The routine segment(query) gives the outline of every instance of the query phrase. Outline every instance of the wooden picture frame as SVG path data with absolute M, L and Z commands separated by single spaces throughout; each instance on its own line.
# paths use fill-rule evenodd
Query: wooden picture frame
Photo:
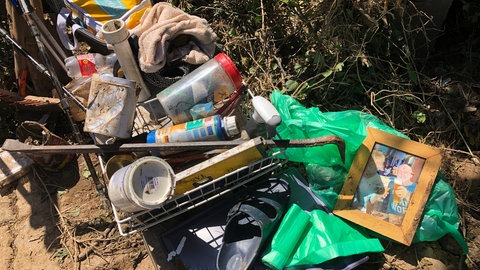
M 369 127 L 367 129 L 368 134 L 356 154 L 334 209 L 333 213 L 338 216 L 362 226 L 384 236 L 406 245 L 410 245 L 422 216 L 423 211 L 438 172 L 441 161 L 441 154 L 439 149 Z

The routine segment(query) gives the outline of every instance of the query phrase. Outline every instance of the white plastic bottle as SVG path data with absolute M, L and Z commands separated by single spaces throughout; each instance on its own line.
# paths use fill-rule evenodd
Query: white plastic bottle
M 282 120 L 279 113 L 272 103 L 265 98 L 260 96 L 254 96 L 252 99 L 253 113 L 251 119 L 247 122 L 246 129 L 247 134 L 252 138 L 254 137 L 261 136 L 265 138 L 269 138 L 276 135 L 276 127 L 280 124 Z
M 73 79 L 83 77 L 89 77 L 93 74 L 104 69 L 112 68 L 117 60 L 117 57 L 115 53 L 108 55 L 104 55 L 97 53 L 88 53 L 90 54 L 85 54 L 67 57 L 64 61 L 67 69 L 67 75 Z

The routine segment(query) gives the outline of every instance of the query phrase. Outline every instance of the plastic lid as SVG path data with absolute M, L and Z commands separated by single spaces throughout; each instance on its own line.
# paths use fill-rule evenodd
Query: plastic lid
M 127 172 L 125 177 L 128 181 L 125 188 L 125 192 L 129 199 L 142 208 L 147 209 L 153 209 L 157 208 L 173 195 L 175 187 L 174 173 L 169 163 L 163 159 L 155 156 L 146 156 L 137 160 L 130 165 L 131 167 Z M 139 180 L 141 180 L 147 181 L 145 182 Z
M 223 125 L 225 132 L 228 137 L 232 137 L 240 133 L 239 129 L 238 129 L 235 116 L 228 116 L 230 117 L 225 117 L 223 120 Z
M 147 134 L 146 142 L 149 143 L 156 143 L 155 135 L 156 131 L 152 131 Z
M 229 76 L 232 80 L 237 90 L 241 88 L 242 84 L 242 80 L 241 75 L 239 71 L 231 59 L 224 53 L 219 53 L 214 57 L 222 66 L 226 71 Z

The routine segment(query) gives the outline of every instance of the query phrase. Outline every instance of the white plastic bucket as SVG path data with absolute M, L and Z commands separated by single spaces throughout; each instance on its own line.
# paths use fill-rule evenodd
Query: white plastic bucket
M 160 207 L 165 201 L 171 197 L 174 191 L 175 182 L 175 178 L 173 170 L 169 164 L 164 160 L 158 157 L 152 156 L 147 156 L 139 159 L 115 172 L 110 179 L 108 187 L 108 194 L 111 201 L 114 206 L 119 209 L 126 212 L 136 212 Z

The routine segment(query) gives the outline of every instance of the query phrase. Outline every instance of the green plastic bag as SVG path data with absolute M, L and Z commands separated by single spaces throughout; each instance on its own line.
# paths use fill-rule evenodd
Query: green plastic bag
M 424 209 L 422 219 L 414 237 L 413 242 L 434 241 L 449 233 L 457 242 L 461 247 L 465 255 L 468 251 L 468 247 L 463 237 L 458 230 L 459 224 L 458 209 L 453 189 L 451 187 L 447 182 L 443 174 L 440 171 L 437 176 L 436 181 L 433 187 L 428 200 Z
M 282 122 L 277 128 L 278 139 L 297 139 L 314 138 L 327 135 L 334 135 L 342 137 L 345 142 L 345 164 L 342 163 L 338 149 L 332 145 L 318 147 L 290 148 L 285 151 L 290 161 L 300 162 L 305 165 L 306 173 L 310 186 L 317 196 L 333 209 L 346 176 L 354 158 L 357 150 L 367 135 L 366 127 L 372 127 L 401 137 L 408 138 L 407 136 L 390 127 L 374 116 L 363 112 L 351 110 L 338 112 L 322 112 L 317 108 L 306 108 L 290 96 L 284 95 L 276 90 L 271 94 L 270 99 L 282 118 Z M 458 215 L 458 209 L 453 191 L 441 173 L 439 173 L 424 210 L 423 217 L 414 237 L 414 241 L 435 241 L 450 233 L 457 241 L 466 254 L 468 250 L 466 242 L 458 231 L 459 220 Z
M 358 111 L 351 110 L 339 112 L 328 112 L 324 113 L 320 112 L 318 108 L 306 108 L 296 100 L 288 96 L 282 94 L 278 91 L 274 91 L 270 97 L 272 103 L 276 108 L 282 118 L 282 122 L 277 128 L 277 133 L 280 138 L 285 139 L 299 139 L 314 138 L 327 135 L 337 135 L 344 139 L 346 148 L 345 157 L 345 165 L 342 161 L 336 146 L 330 145 L 319 147 L 293 148 L 287 149 L 288 160 L 300 162 L 310 161 L 318 165 L 331 167 L 338 166 L 349 168 L 355 156 L 357 149 L 362 143 L 367 134 L 366 127 L 369 126 L 378 129 L 406 138 L 403 134 L 386 125 L 375 116 Z
M 317 265 L 338 257 L 345 257 L 362 253 L 377 252 L 383 252 L 384 250 L 379 240 L 375 238 L 368 238 L 336 216 L 328 214 L 321 210 L 314 210 L 309 213 L 305 211 L 296 204 L 293 204 L 285 215 L 271 242 L 270 250 L 262 257 L 262 262 L 273 269 L 283 269 L 284 267 Z

